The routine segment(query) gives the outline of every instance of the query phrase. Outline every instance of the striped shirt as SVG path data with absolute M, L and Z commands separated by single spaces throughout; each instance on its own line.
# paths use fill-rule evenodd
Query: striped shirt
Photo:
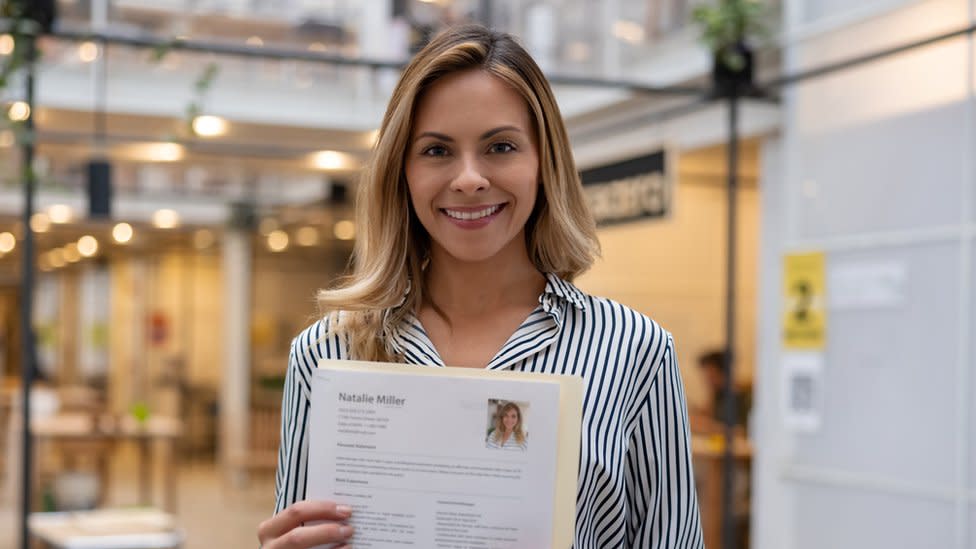
M 692 467 L 686 402 L 671 335 L 650 319 L 611 300 L 586 295 L 570 283 L 550 274 L 538 305 L 485 368 L 490 369 L 577 375 L 585 381 L 580 462 L 577 494 L 575 548 L 699 549 L 704 547 Z M 281 442 L 276 480 L 276 513 L 305 498 L 308 463 L 308 426 L 311 371 L 321 359 L 350 359 L 344 339 L 330 332 L 327 320 L 321 320 L 304 330 L 292 343 L 283 399 Z M 388 336 L 390 345 L 407 363 L 435 366 L 445 365 L 416 317 L 409 314 Z
M 514 436 L 509 436 L 509 438 L 503 442 L 500 442 L 493 432 L 486 439 L 486 448 L 497 449 L 523 451 L 527 450 L 527 440 L 523 442 L 518 442 Z

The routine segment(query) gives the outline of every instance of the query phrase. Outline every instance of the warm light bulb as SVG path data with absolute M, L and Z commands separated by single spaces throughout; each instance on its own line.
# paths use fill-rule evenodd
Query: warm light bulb
M 72 210 L 69 206 L 62 204 L 56 204 L 49 207 L 47 214 L 51 222 L 57 224 L 62 224 L 70 222 L 73 214 Z
M 115 241 L 120 244 L 125 244 L 131 241 L 134 234 L 132 226 L 127 223 L 123 222 L 115 225 L 112 230 L 112 236 Z
M 212 137 L 225 134 L 227 130 L 227 122 L 223 118 L 211 115 L 202 115 L 194 118 L 192 125 L 194 132 L 198 135 L 204 137 Z
M 65 260 L 69 263 L 76 263 L 82 259 L 82 255 L 79 250 L 77 244 L 73 243 L 68 243 L 64 248 L 64 252 L 63 252 Z
M 15 101 L 9 106 L 7 114 L 9 119 L 13 121 L 24 121 L 29 118 L 31 110 L 29 105 L 23 101 Z
M 0 35 L 0 55 L 6 56 L 12 54 L 16 45 L 12 36 L 8 34 Z
M 52 266 L 58 268 L 65 266 L 66 262 L 64 252 L 61 248 L 57 248 L 49 251 L 49 261 Z
M 78 250 L 84 257 L 92 257 L 98 252 L 98 241 L 92 235 L 84 235 L 79 239 L 77 244 Z
M 181 160 L 184 154 L 184 150 L 182 146 L 176 143 L 167 142 L 152 144 L 149 148 L 149 156 L 152 161 L 163 162 L 173 162 Z
M 287 233 L 281 230 L 274 230 L 267 236 L 267 243 L 270 250 L 274 252 L 281 252 L 287 248 L 289 240 Z
M 0 233 L 0 253 L 8 253 L 14 250 L 16 244 L 16 240 L 13 234 L 9 232 Z
M 644 28 L 639 24 L 635 22 L 626 20 L 619 20 L 613 24 L 613 35 L 620 39 L 632 44 L 640 44 L 644 39 Z
M 341 168 L 344 164 L 343 155 L 335 151 L 327 150 L 325 151 L 319 151 L 313 155 L 313 162 L 318 169 L 332 170 Z
M 299 228 L 296 234 L 296 243 L 302 246 L 313 246 L 317 244 L 319 239 L 319 235 L 318 230 L 314 227 L 307 226 Z
M 349 220 L 342 220 L 335 223 L 333 232 L 336 238 L 340 240 L 352 240 L 355 236 L 355 226 L 353 222 Z
M 83 62 L 90 63 L 96 60 L 99 54 L 99 47 L 93 42 L 87 41 L 80 44 L 78 51 L 79 59 Z
M 46 233 L 50 228 L 51 220 L 47 214 L 43 212 L 37 212 L 30 218 L 30 226 L 33 231 L 37 233 Z
M 166 229 L 174 228 L 179 225 L 179 217 L 178 213 L 170 209 L 161 209 L 156 211 L 155 211 L 152 217 L 152 222 L 157 228 Z

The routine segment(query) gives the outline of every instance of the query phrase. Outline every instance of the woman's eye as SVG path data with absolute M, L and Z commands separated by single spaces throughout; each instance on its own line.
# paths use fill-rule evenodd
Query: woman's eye
M 428 156 L 443 156 L 447 154 L 447 150 L 445 147 L 438 145 L 432 145 L 432 146 L 425 148 L 422 152 L 423 155 Z
M 489 152 L 494 153 L 503 153 L 512 152 L 516 150 L 514 145 L 510 143 L 506 142 L 500 142 L 491 145 Z

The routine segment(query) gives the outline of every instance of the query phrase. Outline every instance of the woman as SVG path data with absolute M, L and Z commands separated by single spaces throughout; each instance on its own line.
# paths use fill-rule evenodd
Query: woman
M 517 404 L 508 401 L 495 415 L 494 427 L 489 435 L 486 443 L 489 448 L 526 451 L 527 447 L 525 435 L 523 431 L 521 411 Z
M 685 549 L 703 547 L 691 465 L 685 400 L 670 334 L 648 318 L 612 301 L 584 294 L 570 282 L 590 266 L 599 250 L 593 221 L 588 212 L 566 132 L 553 93 L 537 65 L 511 37 L 469 25 L 439 35 L 405 68 L 384 117 L 374 155 L 361 180 L 357 216 L 358 228 L 353 275 L 338 288 L 320 292 L 320 304 L 331 313 L 302 332 L 292 344 L 283 405 L 275 516 L 258 527 L 264 549 L 344 543 L 351 540 L 350 509 L 334 502 L 304 502 L 308 453 L 309 376 L 322 358 L 369 360 L 577 375 L 585 384 L 575 543 L 577 549 L 616 547 Z

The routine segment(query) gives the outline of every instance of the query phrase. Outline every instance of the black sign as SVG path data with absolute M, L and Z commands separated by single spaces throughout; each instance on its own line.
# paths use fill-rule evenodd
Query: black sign
M 662 150 L 647 155 L 587 170 L 581 173 L 587 203 L 598 224 L 604 225 L 649 218 L 658 218 L 667 216 L 670 212 L 672 196 L 672 181 L 667 169 L 667 153 Z

